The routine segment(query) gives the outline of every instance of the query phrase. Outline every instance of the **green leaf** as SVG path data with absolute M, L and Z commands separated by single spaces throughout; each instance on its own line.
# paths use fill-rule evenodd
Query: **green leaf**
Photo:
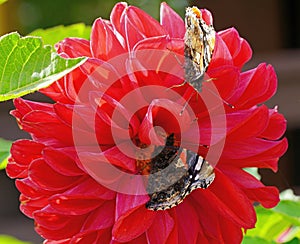
M 273 209 L 274 211 L 282 214 L 286 216 L 290 217 L 294 219 L 293 224 L 300 226 L 300 201 L 285 200 L 281 200 L 277 206 Z
M 8 0 L 0 0 L 0 6 L 3 2 L 4 3 Z
M 5 140 L 1 138 L 0 139 L 0 170 L 5 168 L 7 164 L 7 159 L 10 154 L 10 150 L 12 142 L 12 141 Z
M 249 236 L 245 236 L 242 242 L 242 244 L 276 244 L 276 242 L 268 240 L 258 237 Z
M 284 242 L 284 244 L 299 244 L 300 243 L 300 239 L 296 238 L 293 238 L 293 239 L 287 242 Z
M 54 46 L 53 45 L 67 37 L 77 37 L 81 38 L 88 39 L 90 38 L 91 26 L 86 26 L 86 25 L 82 23 L 77 23 L 79 24 L 75 24 L 67 26 L 62 26 L 62 25 L 46 29 L 38 29 L 34 31 L 29 34 L 31 36 L 35 36 L 42 37 L 44 43 L 47 44 Z
M 271 209 L 266 209 L 260 206 L 258 206 L 257 208 L 256 206 L 256 211 L 258 220 L 256 226 L 256 228 L 247 232 L 247 234 L 254 236 L 258 236 L 268 240 L 275 240 L 280 234 L 291 226 L 291 223 L 287 220 L 286 220 L 282 214 L 275 212 Z
M 0 37 L 0 101 L 8 100 L 14 98 L 22 96 L 48 86 L 85 62 L 87 58 L 67 59 L 62 58 L 56 53 L 51 51 L 51 46 L 43 46 L 41 38 L 35 37 L 22 37 L 22 39 L 18 33 L 11 33 Z
M 0 235 L 0 243 L 3 244 L 29 244 L 29 242 L 25 242 L 17 239 L 11 236 L 4 235 Z
M 253 229 L 247 230 L 246 236 L 257 237 L 270 241 L 276 241 L 276 240 L 284 231 L 288 229 L 291 225 L 290 221 L 285 218 L 282 214 L 276 212 L 271 209 L 264 209 L 263 207 L 259 206 L 257 208 L 256 206 L 257 220 L 256 227 Z
M 281 199 L 285 198 L 290 199 L 296 199 L 294 200 L 281 200 L 277 206 L 272 209 L 266 209 L 260 206 L 255 207 L 257 215 L 257 219 L 256 228 L 247 231 L 245 238 L 255 237 L 260 238 L 267 241 L 276 241 L 280 240 L 282 242 L 284 241 L 292 244 L 299 240 L 300 236 L 300 202 L 298 197 L 294 195 L 289 191 L 281 194 Z M 251 243 L 250 241 L 244 243 Z

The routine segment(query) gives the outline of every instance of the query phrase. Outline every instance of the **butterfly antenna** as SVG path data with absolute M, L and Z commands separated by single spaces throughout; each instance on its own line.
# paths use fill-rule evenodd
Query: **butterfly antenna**
M 203 88 L 206 88 L 210 93 L 219 98 L 222 102 L 228 106 L 233 109 L 235 108 L 235 106 L 231 104 L 222 98 L 221 99 L 220 95 L 215 92 L 211 89 L 207 87 L 203 86 Z
M 182 116 L 184 111 L 186 108 L 193 95 L 192 93 L 190 96 L 183 106 L 182 110 L 180 111 L 179 115 Z

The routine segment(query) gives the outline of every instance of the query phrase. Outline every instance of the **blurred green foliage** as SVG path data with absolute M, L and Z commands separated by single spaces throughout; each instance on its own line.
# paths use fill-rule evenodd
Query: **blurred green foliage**
M 24 35 L 29 33 L 38 28 L 47 28 L 59 25 L 68 25 L 82 22 L 90 26 L 96 18 L 101 17 L 107 20 L 113 7 L 119 1 L 115 0 L 102 1 L 104 0 L 51 0 L 42 1 L 38 0 L 19 0 L 14 5 L 14 9 L 16 10 L 17 18 L 19 18 L 19 22 L 21 30 L 18 30 Z M 127 4 L 136 6 L 142 9 L 158 20 L 159 18 L 159 11 L 161 0 L 129 0 Z M 183 17 L 185 9 L 187 5 L 187 0 L 167 0 L 165 1 Z
M 7 159 L 10 153 L 10 149 L 12 142 L 4 139 L 0 138 L 0 170 L 5 168 L 7 164 Z
M 3 244 L 31 244 L 28 242 L 24 242 L 15 238 L 11 236 L 4 235 L 0 235 L 0 243 Z

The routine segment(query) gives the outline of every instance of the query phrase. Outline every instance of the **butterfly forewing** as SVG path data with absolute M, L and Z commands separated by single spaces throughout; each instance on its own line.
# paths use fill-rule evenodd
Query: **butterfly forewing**
M 185 19 L 185 23 L 186 31 L 184 39 L 185 49 L 184 48 L 185 62 L 185 82 L 187 82 L 193 86 L 195 90 L 199 92 L 201 91 L 204 73 L 205 73 L 211 60 L 215 45 L 215 31 L 213 26 L 206 23 L 202 17 L 201 11 L 196 7 L 188 7 L 186 10 Z

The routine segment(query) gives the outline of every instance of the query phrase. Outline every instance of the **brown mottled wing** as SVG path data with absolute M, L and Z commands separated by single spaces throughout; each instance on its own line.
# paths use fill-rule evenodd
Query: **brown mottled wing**
M 181 197 L 185 191 L 184 187 L 188 185 L 186 181 L 188 178 L 188 170 L 187 165 L 181 160 L 182 149 L 174 146 L 174 135 L 172 134 L 166 139 L 166 145 L 160 153 L 151 160 L 150 167 L 150 174 L 148 178 L 147 191 L 149 195 L 150 199 L 146 204 L 146 208 L 153 210 L 162 210 L 170 208 L 176 205 L 181 201 Z
M 187 7 L 186 12 L 185 19 L 186 31 L 184 39 L 185 47 L 184 53 L 185 55 L 185 81 L 189 83 L 199 92 L 201 91 L 203 79 L 204 74 L 211 60 L 215 44 L 215 31 L 213 26 L 208 24 L 203 20 L 201 11 L 196 7 Z
M 195 152 L 188 151 L 187 154 L 189 169 L 190 181 L 190 185 L 188 188 L 188 193 L 189 193 L 195 189 L 200 188 L 207 188 L 213 181 L 215 177 L 214 169 L 204 158 L 199 155 L 194 153 Z
M 182 202 L 187 195 L 195 189 L 200 188 L 207 188 L 214 179 L 215 176 L 213 171 L 213 167 L 206 162 L 201 156 L 188 150 L 172 146 L 167 143 L 171 141 L 170 135 L 167 139 L 166 145 L 162 151 L 157 156 L 153 158 L 151 165 L 152 169 L 148 179 L 147 191 L 149 195 L 150 199 L 146 204 L 146 208 L 156 211 L 157 210 L 163 210 L 171 208 Z M 162 167 L 158 168 L 162 161 L 165 161 Z

